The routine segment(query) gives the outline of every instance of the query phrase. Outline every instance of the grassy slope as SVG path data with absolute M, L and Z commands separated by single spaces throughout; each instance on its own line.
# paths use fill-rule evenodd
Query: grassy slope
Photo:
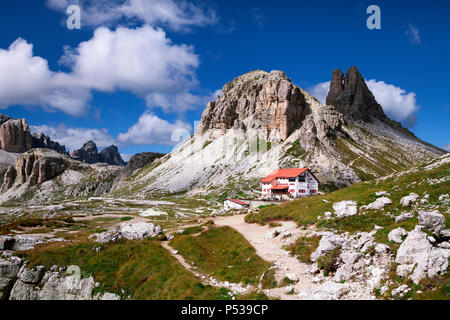
M 193 261 L 202 271 L 214 277 L 219 280 L 254 285 L 258 283 L 263 273 L 267 271 L 271 264 L 265 261 L 256 254 L 255 250 L 241 234 L 229 227 L 210 227 L 208 230 L 197 236 L 178 236 L 173 239 L 170 244 L 173 248 L 177 249 L 183 257 L 189 261 Z
M 126 299 L 129 295 L 132 299 L 229 299 L 230 297 L 225 289 L 208 286 L 204 286 L 199 280 L 182 266 L 163 248 L 156 241 L 150 240 L 142 241 L 122 241 L 116 244 L 112 243 L 103 245 L 86 242 L 62 247 L 55 244 L 54 248 L 50 245 L 45 245 L 28 252 L 20 253 L 30 261 L 30 266 L 39 265 L 44 265 L 48 268 L 54 265 L 62 266 L 77 265 L 81 268 L 82 274 L 87 275 L 91 274 L 100 285 L 96 292 L 106 291 L 118 294 Z M 98 253 L 93 249 L 100 246 L 102 248 Z
M 444 200 L 439 200 L 439 196 L 450 193 L 450 163 L 445 163 L 429 170 L 424 169 L 426 165 L 420 165 L 402 174 L 397 174 L 387 178 L 360 183 L 331 193 L 290 202 L 277 206 L 263 208 L 260 213 L 253 213 L 246 216 L 246 221 L 264 224 L 279 219 L 296 221 L 299 226 L 315 225 L 318 229 L 333 229 L 343 232 L 355 233 L 361 231 L 372 231 L 375 225 L 384 227 L 375 234 L 376 241 L 388 244 L 395 255 L 399 245 L 388 241 L 388 234 L 393 228 L 402 227 L 410 232 L 418 223 L 416 217 L 400 223 L 395 223 L 395 217 L 403 212 L 417 212 L 421 210 L 439 210 L 446 218 L 448 229 L 450 225 L 450 212 L 448 204 L 444 204 Z M 344 200 L 356 200 L 359 207 L 373 202 L 377 197 L 375 193 L 379 191 L 386 191 L 390 193 L 389 197 L 393 203 L 380 210 L 375 210 L 342 219 L 334 219 L 326 220 L 317 218 L 327 211 L 333 212 L 332 207 L 333 203 Z M 415 286 L 410 280 L 400 278 L 395 275 L 395 263 L 390 278 L 399 284 L 405 283 L 412 287 L 411 293 L 404 298 L 412 297 L 414 299 L 448 299 L 450 292 L 450 281 L 449 272 L 434 279 L 424 279 L 419 286 Z M 296 244 L 288 248 L 293 254 L 297 254 L 304 262 L 308 262 L 310 253 L 317 247 L 318 239 L 299 239 Z M 422 198 L 425 194 L 429 194 L 428 202 L 424 204 L 416 203 L 413 207 L 403 208 L 400 204 L 400 199 L 412 192 L 416 192 Z M 436 159 L 427 164 L 440 161 Z M 394 217 L 385 214 L 392 213 Z

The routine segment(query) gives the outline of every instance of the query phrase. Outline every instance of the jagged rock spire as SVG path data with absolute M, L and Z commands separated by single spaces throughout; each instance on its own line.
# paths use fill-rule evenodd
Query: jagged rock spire
M 385 119 L 386 117 L 381 107 L 376 100 L 374 96 L 367 86 L 364 79 L 356 66 L 353 66 L 347 70 L 345 77 L 340 69 L 334 69 L 332 76 L 332 80 L 330 86 L 330 90 L 326 100 L 326 104 L 334 106 L 336 110 L 342 113 L 345 119 L 353 118 L 357 118 L 368 121 L 372 118 Z

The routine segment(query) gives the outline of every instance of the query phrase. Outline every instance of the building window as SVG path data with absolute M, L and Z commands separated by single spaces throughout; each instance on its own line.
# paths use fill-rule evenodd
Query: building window
M 305 182 L 305 176 L 301 175 L 300 177 L 299 175 L 299 182 Z

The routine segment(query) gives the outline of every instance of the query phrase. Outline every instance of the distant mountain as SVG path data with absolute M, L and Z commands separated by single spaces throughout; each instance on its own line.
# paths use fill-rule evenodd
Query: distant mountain
M 102 162 L 107 164 L 112 165 L 124 166 L 125 164 L 116 146 L 112 145 L 106 148 L 99 153 L 96 144 L 92 141 L 88 141 L 81 148 L 74 151 L 70 153 L 70 157 L 74 159 L 85 163 L 92 164 L 98 163 Z
M 351 67 L 345 77 L 339 69 L 334 71 L 326 106 L 297 86 L 281 71 L 253 71 L 243 75 L 224 85 L 221 96 L 207 105 L 195 134 L 188 139 L 176 150 L 136 172 L 121 189 L 115 191 L 115 195 L 126 195 L 136 197 L 147 197 L 163 193 L 184 192 L 191 194 L 216 194 L 222 197 L 237 194 L 257 195 L 259 191 L 259 179 L 279 167 L 309 167 L 321 182 L 322 190 L 330 190 L 400 171 L 413 165 L 441 155 L 447 152 L 417 138 L 414 134 L 386 116 L 365 83 L 364 79 L 356 67 Z

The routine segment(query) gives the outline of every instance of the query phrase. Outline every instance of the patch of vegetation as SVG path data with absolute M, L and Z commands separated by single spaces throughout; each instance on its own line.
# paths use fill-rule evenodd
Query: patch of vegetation
M 271 264 L 265 261 L 257 255 L 255 250 L 240 233 L 229 227 L 217 227 L 211 226 L 208 230 L 202 233 L 198 236 L 180 236 L 173 239 L 169 244 L 174 248 L 188 261 L 192 261 L 197 266 L 205 273 L 210 275 L 222 281 L 227 281 L 235 283 L 252 284 L 257 284 L 262 274 L 268 270 Z
M 318 258 L 317 263 L 318 268 L 324 271 L 324 276 L 328 276 L 331 272 L 335 272 L 337 269 L 337 262 L 339 258 L 340 254 L 340 248 L 337 248 L 331 251 L 330 251 Z
M 320 242 L 321 236 L 314 235 L 310 237 L 301 237 L 297 239 L 295 243 L 292 244 L 287 248 L 291 255 L 297 256 L 300 261 L 304 263 L 313 263 L 310 259 L 311 254 L 316 250 Z
M 78 265 L 83 273 L 92 275 L 96 281 L 100 283 L 93 293 L 108 292 L 117 294 L 123 298 L 160 300 L 171 299 L 177 300 L 182 299 L 229 299 L 228 290 L 204 285 L 193 275 L 188 271 L 157 242 L 153 240 L 145 240 L 141 241 L 125 241 L 101 245 L 87 242 L 64 246 L 52 244 L 41 245 L 30 251 L 20 253 L 18 254 L 30 261 L 30 266 L 43 265 L 49 268 L 54 265 L 63 266 Z M 97 246 L 101 248 L 98 252 L 94 250 Z

